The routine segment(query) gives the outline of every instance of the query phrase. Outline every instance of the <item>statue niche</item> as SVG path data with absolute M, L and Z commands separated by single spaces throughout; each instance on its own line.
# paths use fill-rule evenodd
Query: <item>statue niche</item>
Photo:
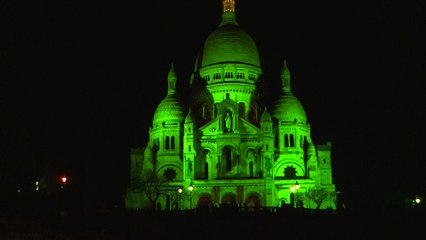
M 224 132 L 232 132 L 233 126 L 232 116 L 232 112 L 228 110 L 224 112 L 223 121 L 223 126 Z

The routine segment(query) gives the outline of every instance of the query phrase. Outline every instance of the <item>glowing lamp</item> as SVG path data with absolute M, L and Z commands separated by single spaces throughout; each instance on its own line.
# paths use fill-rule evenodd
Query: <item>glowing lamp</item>
M 418 196 L 417 198 L 416 196 L 415 201 L 417 204 L 420 204 L 421 200 Z
M 189 191 L 193 191 L 193 186 L 191 185 L 188 187 Z
M 183 191 L 184 190 L 180 187 L 178 190 L 179 193 L 182 193 Z
M 64 176 L 60 177 L 60 179 L 61 183 L 66 184 L 68 180 L 69 179 L 65 176 Z
M 295 191 L 295 187 L 293 186 L 291 186 L 290 189 L 291 192 L 294 192 Z

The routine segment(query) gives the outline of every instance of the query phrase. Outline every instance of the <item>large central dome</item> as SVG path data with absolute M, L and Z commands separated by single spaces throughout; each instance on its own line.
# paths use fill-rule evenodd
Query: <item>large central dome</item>
M 256 45 L 252 38 L 243 30 L 234 24 L 227 24 L 222 26 L 221 26 L 208 36 L 205 42 L 202 60 L 202 67 L 204 67 L 220 63 L 227 63 L 231 62 L 247 64 L 260 67 L 260 61 Z

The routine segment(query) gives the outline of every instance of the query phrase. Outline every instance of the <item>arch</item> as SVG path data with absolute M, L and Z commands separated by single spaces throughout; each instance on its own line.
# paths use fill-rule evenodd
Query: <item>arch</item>
M 224 132 L 232 132 L 233 127 L 234 129 L 233 122 L 233 114 L 231 110 L 227 109 L 226 109 L 223 114 L 223 128 Z
M 171 168 L 175 170 L 176 172 L 176 176 L 174 180 L 182 180 L 183 178 L 183 170 L 181 165 L 173 164 L 167 164 L 160 167 L 159 168 L 156 173 L 158 177 L 163 178 L 166 170 L 169 168 Z
M 284 147 L 287 147 L 285 148 L 289 147 L 289 141 L 288 134 L 285 134 L 284 137 Z
M 223 204 L 235 205 L 236 203 L 236 198 L 235 194 L 231 193 L 225 193 L 227 194 L 223 195 L 221 202 Z
M 254 166 L 253 161 L 250 161 L 249 166 L 249 174 L 250 178 L 253 178 L 254 176 Z
M 193 176 L 197 179 L 208 179 L 209 170 L 212 170 L 208 168 L 212 166 L 213 166 L 212 163 L 211 151 L 208 149 L 203 149 L 199 155 L 195 159 L 195 163 L 194 168 L 195 166 L 194 173 L 195 175 Z
M 296 161 L 291 159 L 287 159 L 285 160 L 278 160 L 277 163 L 274 169 L 276 178 L 277 177 L 284 177 L 284 171 L 286 167 L 294 167 L 296 170 L 296 177 L 301 177 L 305 176 L 305 170 L 304 165 L 302 165 Z
M 240 102 L 239 105 L 239 115 L 240 117 L 245 119 L 245 104 L 244 102 Z
M 208 162 L 205 162 L 204 165 L 204 179 L 208 179 L 208 173 L 209 171 Z
M 207 207 L 211 206 L 212 202 L 212 199 L 210 194 L 206 193 L 202 193 L 198 199 L 197 202 L 197 206 L 200 207 Z
M 285 198 L 280 198 L 278 202 L 278 204 L 280 207 L 284 207 L 289 204 L 287 199 Z
M 170 147 L 170 137 L 168 136 L 166 136 L 165 145 L 165 149 L 169 149 Z
M 171 149 L 174 150 L 175 148 L 175 138 L 173 135 L 171 138 Z
M 246 203 L 247 207 L 260 207 L 261 205 L 260 196 L 259 194 L 255 192 L 252 192 L 248 194 L 246 198 Z
M 278 148 L 279 144 L 279 135 L 277 134 L 275 134 L 274 141 L 274 148 Z
M 255 158 L 256 152 L 254 148 L 252 147 L 248 147 L 246 150 L 246 159 L 251 160 Z
M 233 148 L 229 146 L 225 146 L 222 150 L 222 157 L 225 164 L 225 170 L 228 172 L 232 171 L 233 162 L 232 161 L 233 152 Z

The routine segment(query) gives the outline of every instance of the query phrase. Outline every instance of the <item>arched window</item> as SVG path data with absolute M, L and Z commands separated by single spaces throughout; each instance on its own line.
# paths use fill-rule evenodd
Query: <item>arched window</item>
M 226 72 L 225 74 L 225 78 L 233 78 L 233 73 L 231 72 Z
M 250 162 L 249 165 L 249 173 L 251 178 L 255 177 L 254 176 L 254 167 L 253 162 Z
M 250 73 L 249 76 L 249 80 L 255 80 L 255 75 Z
M 257 121 L 257 110 L 255 105 L 251 105 L 250 108 L 250 120 L 252 123 L 256 123 Z
M 290 134 L 290 147 L 294 147 L 294 138 L 293 134 Z
M 275 136 L 274 143 L 274 147 L 277 148 L 279 143 L 279 137 L 277 133 Z
M 171 149 L 175 149 L 175 138 L 173 135 L 171 138 Z
M 245 104 L 242 102 L 240 102 L 239 105 L 239 115 L 241 118 L 245 118 Z
M 224 151 L 225 163 L 226 167 L 226 171 L 228 171 L 228 172 L 232 170 L 232 161 L 231 157 L 232 157 L 231 149 L 229 148 L 225 148 Z
M 169 149 L 170 144 L 169 140 L 170 142 L 170 137 L 168 136 L 166 136 L 165 147 L 165 149 Z
M 188 150 L 190 153 L 191 149 L 191 145 L 188 146 Z
M 286 133 L 284 136 L 284 147 L 289 147 L 289 141 L 288 136 Z
M 208 165 L 207 161 L 204 165 L 204 178 L 207 179 L 208 179 Z

